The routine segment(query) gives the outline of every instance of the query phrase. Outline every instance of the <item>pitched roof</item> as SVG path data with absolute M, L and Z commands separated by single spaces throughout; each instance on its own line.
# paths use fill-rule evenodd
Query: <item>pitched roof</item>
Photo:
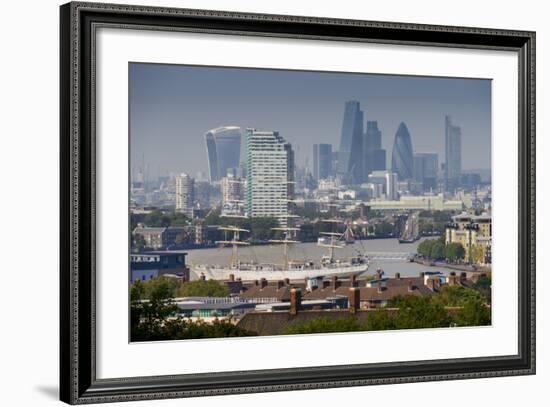
M 275 298 L 279 301 L 290 301 L 290 290 L 293 288 L 300 288 L 305 291 L 305 283 L 298 283 L 282 284 L 282 287 L 278 288 L 277 283 L 270 282 L 263 286 L 260 282 L 258 285 L 252 284 L 243 285 L 243 292 L 239 295 L 243 298 Z

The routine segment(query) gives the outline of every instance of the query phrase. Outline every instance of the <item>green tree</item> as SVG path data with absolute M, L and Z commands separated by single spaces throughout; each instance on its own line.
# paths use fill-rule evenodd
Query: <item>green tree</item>
M 131 292 L 136 291 L 136 295 L 139 294 L 139 299 L 150 299 L 153 295 L 153 293 L 168 291 L 168 297 L 174 297 L 176 291 L 182 283 L 177 279 L 164 277 L 160 276 L 146 281 L 141 281 L 139 280 L 134 283 L 131 288 Z
M 478 291 L 484 298 L 487 304 L 491 304 L 492 292 L 492 278 L 490 272 L 489 274 L 481 276 L 478 282 L 474 284 L 472 288 Z
M 398 297 L 390 301 L 389 307 L 399 308 L 395 315 L 395 329 L 401 329 L 426 328 L 449 327 L 451 323 L 451 318 L 443 305 L 431 301 L 431 297 L 409 296 Z
M 436 240 L 432 239 L 428 239 L 423 241 L 419 244 L 417 248 L 417 252 L 421 255 L 427 258 L 431 257 L 431 254 L 432 248 Z
M 469 261 L 475 264 L 478 264 L 483 263 L 484 257 L 484 255 L 482 247 L 478 245 L 474 244 L 472 245 L 471 245 L 469 257 L 470 257 Z
M 171 220 L 170 216 L 164 212 L 160 210 L 155 210 L 145 216 L 144 220 L 144 224 L 149 227 L 165 227 L 170 226 Z
M 189 224 L 190 220 L 187 216 L 186 214 L 179 212 L 174 212 L 169 216 L 170 218 L 170 226 L 186 226 Z
M 254 332 L 248 331 L 238 327 L 230 320 L 214 320 L 211 324 L 203 321 L 193 321 L 177 316 L 179 307 L 173 302 L 174 290 L 173 279 L 163 278 L 156 278 L 146 282 L 138 281 L 131 286 L 130 294 L 131 308 L 131 341 L 170 340 L 196 338 L 234 337 L 258 335 Z
M 365 329 L 355 318 L 351 317 L 343 319 L 336 319 L 325 317 L 318 317 L 306 322 L 292 325 L 286 328 L 283 333 L 286 334 L 299 334 L 320 333 L 343 332 L 360 331 Z
M 431 245 L 430 256 L 431 258 L 437 260 L 441 260 L 445 258 L 445 244 L 440 241 L 441 240 L 437 240 Z
M 233 337 L 256 336 L 257 333 L 243 329 L 234 324 L 231 320 L 223 319 L 216 319 L 212 322 L 208 323 L 202 320 L 194 321 L 183 318 L 178 318 L 173 320 L 167 321 L 161 333 L 164 339 L 176 340 L 181 339 L 221 338 L 224 337 Z
M 250 226 L 251 238 L 257 241 L 264 241 L 273 238 L 275 232 L 271 229 L 279 226 L 277 219 L 272 217 L 254 217 L 250 219 Z
M 462 306 L 469 301 L 473 301 L 472 300 L 484 302 L 485 298 L 480 292 L 474 289 L 468 288 L 461 285 L 455 285 L 451 286 L 445 285 L 437 295 L 433 296 L 432 301 L 435 303 L 440 304 L 446 307 L 455 307 Z
M 456 262 L 460 260 L 464 259 L 465 253 L 464 247 L 463 247 L 461 243 L 450 243 L 445 246 L 445 258 L 452 262 Z
M 389 330 L 396 329 L 396 320 L 395 315 L 390 311 L 383 308 L 369 311 L 368 317 L 365 326 L 364 325 L 365 330 L 372 331 Z
M 462 308 L 453 315 L 453 322 L 458 326 L 485 326 L 491 324 L 491 313 L 490 308 L 486 305 L 484 301 L 474 300 L 469 300 L 463 304 Z
M 148 287 L 140 281 L 132 285 L 130 294 L 131 304 L 131 338 L 138 337 L 156 338 L 160 336 L 164 324 L 168 317 L 176 315 L 178 308 L 173 301 L 173 290 L 168 280 L 160 277 L 150 289 L 148 298 L 145 298 Z
M 225 297 L 229 296 L 230 292 L 228 285 L 211 279 L 212 280 L 198 280 L 182 284 L 177 290 L 176 295 L 179 297 Z

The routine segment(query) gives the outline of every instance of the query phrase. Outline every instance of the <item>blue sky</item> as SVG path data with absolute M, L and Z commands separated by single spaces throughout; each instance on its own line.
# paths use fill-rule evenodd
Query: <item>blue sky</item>
M 394 136 L 400 122 L 405 122 L 411 135 L 414 151 L 433 151 L 439 153 L 439 163 L 444 162 L 444 115 L 451 114 L 454 123 L 462 128 L 462 169 L 490 169 L 491 151 L 491 81 L 487 79 L 446 78 L 321 72 L 130 63 L 130 93 L 129 97 L 130 119 L 131 169 L 139 168 L 144 156 L 150 178 L 173 172 L 207 172 L 204 134 L 207 130 L 224 125 L 232 125 L 277 131 L 293 145 L 299 166 L 312 161 L 312 144 L 317 143 L 332 143 L 334 151 L 338 148 L 345 100 L 359 100 L 366 120 L 377 120 L 382 134 L 382 144 L 387 150 L 389 163 Z

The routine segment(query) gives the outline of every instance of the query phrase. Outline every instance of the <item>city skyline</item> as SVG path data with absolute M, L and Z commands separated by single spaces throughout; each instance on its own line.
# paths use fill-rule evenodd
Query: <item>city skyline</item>
M 490 99 L 490 80 L 413 77 L 383 75 L 203 67 L 133 63 L 130 66 L 130 99 L 131 161 L 134 172 L 144 160 L 150 178 L 172 172 L 187 172 L 193 175 L 199 172 L 209 173 L 205 135 L 209 130 L 224 126 L 254 127 L 260 130 L 277 131 L 294 147 L 297 165 L 313 169 L 313 144 L 331 144 L 334 152 L 339 150 L 344 112 L 342 108 L 347 101 L 356 100 L 360 102 L 363 114 L 361 127 L 366 128 L 367 121 L 376 121 L 381 134 L 381 146 L 386 152 L 386 163 L 390 163 L 395 134 L 401 121 L 406 124 L 411 136 L 414 152 L 436 152 L 442 164 L 445 160 L 445 132 L 444 117 L 449 114 L 462 130 L 463 169 L 490 169 L 491 150 Z

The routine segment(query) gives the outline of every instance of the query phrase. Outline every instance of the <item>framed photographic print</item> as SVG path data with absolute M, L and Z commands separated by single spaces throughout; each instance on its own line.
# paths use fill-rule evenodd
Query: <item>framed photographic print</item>
M 535 373 L 535 33 L 504 30 L 87 3 L 61 5 L 61 400 L 73 404 L 531 374 Z

